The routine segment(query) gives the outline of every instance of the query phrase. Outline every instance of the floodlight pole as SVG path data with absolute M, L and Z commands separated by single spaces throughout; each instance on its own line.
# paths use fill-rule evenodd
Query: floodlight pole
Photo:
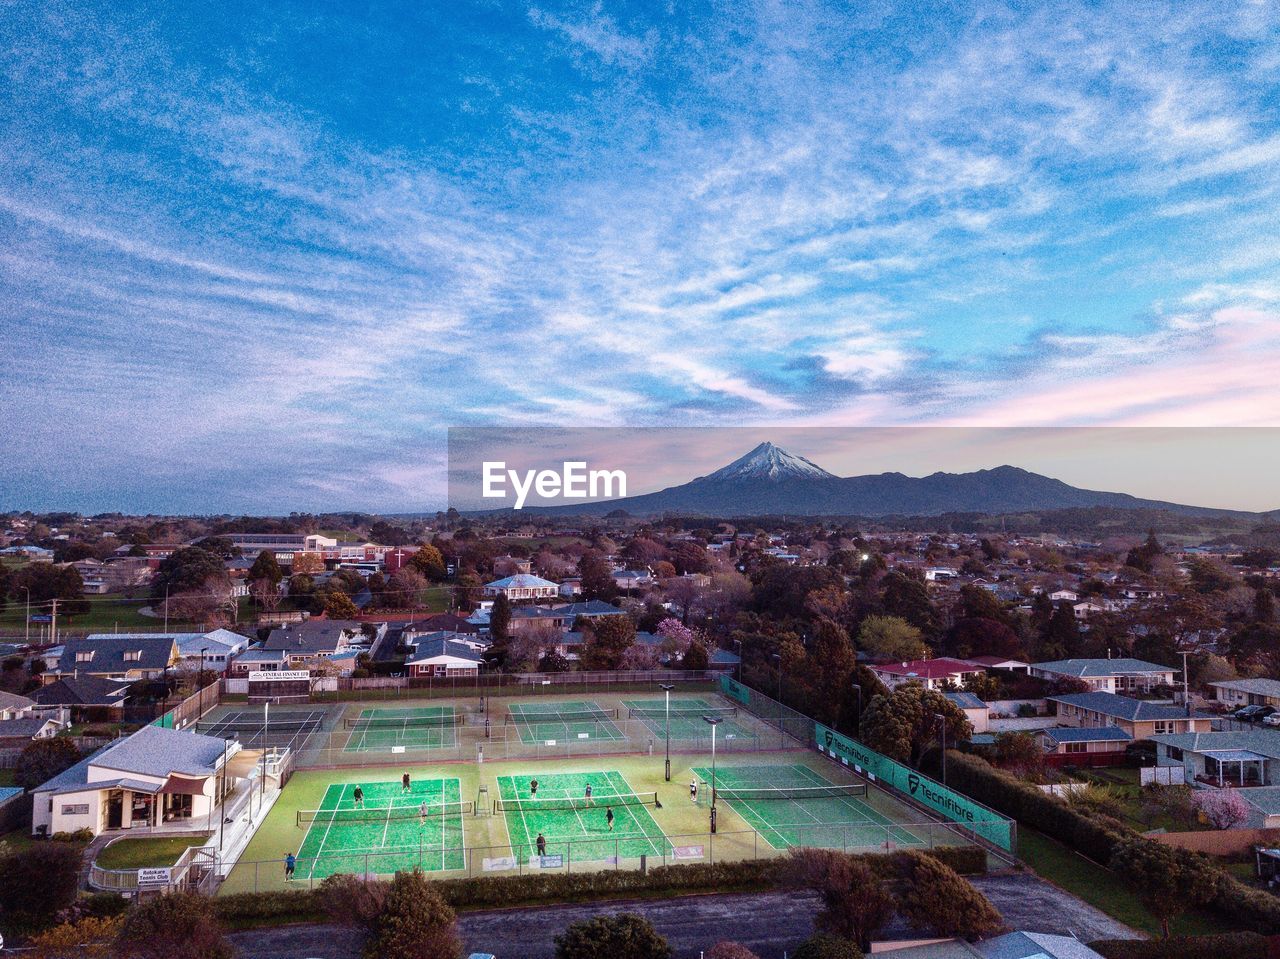
M 941 746 L 941 764 L 942 782 L 945 787 L 947 781 L 946 766 L 946 726 L 945 728 L 946 717 L 940 712 L 934 714 L 939 721 Z
M 29 648 L 30 630 L 30 590 L 28 586 L 20 586 L 26 592 L 26 610 L 25 625 L 24 644 Z
M 661 689 L 663 689 L 665 694 L 665 781 L 670 782 L 671 778 L 670 743 L 670 693 L 675 686 L 672 684 L 659 684 Z
M 855 691 L 856 689 L 857 697 L 856 730 L 860 737 L 861 727 L 862 699 L 862 686 L 857 683 L 850 684 Z
M 704 715 L 702 719 L 712 727 L 712 775 L 710 821 L 710 832 L 714 835 L 717 831 L 717 787 L 716 764 L 716 728 L 723 720 L 719 718 Z
M 264 699 L 263 734 L 262 754 L 263 758 L 263 764 L 260 787 L 260 801 L 265 801 L 265 782 L 267 771 L 267 761 L 266 761 L 269 738 L 269 702 Z
M 783 669 L 782 658 L 780 654 L 772 654 L 772 658 L 777 662 L 778 674 L 778 682 L 777 699 L 779 707 L 779 747 L 780 749 L 785 747 L 782 695 L 783 681 Z

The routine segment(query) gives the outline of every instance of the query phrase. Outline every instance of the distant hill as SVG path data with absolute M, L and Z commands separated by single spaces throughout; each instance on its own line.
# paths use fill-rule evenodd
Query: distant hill
M 806 459 L 766 442 L 719 470 L 686 483 L 651 493 L 591 504 L 525 508 L 524 512 L 560 516 L 603 516 L 621 511 L 636 517 L 672 514 L 729 518 L 749 515 L 882 517 L 933 516 L 958 513 L 999 515 L 1081 508 L 1104 507 L 1126 510 L 1156 510 L 1179 515 L 1260 518 L 1263 514 L 1192 506 L 1145 499 L 1122 493 L 1087 490 L 1009 465 L 966 473 L 937 472 L 921 478 L 896 472 L 839 478 Z

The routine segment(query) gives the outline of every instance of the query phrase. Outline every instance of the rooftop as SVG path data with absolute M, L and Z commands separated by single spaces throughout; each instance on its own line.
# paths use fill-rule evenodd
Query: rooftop
M 1187 751 L 1201 753 L 1235 751 L 1246 751 L 1273 759 L 1280 759 L 1280 731 L 1260 728 L 1218 732 L 1167 734 L 1152 736 L 1155 742 Z
M 1099 713 L 1106 716 L 1133 721 L 1152 721 L 1182 719 L 1189 718 L 1186 709 L 1181 707 L 1132 699 L 1114 694 L 1102 692 L 1090 692 L 1046 697 L 1051 702 L 1064 703 Z
M 967 661 L 950 658 L 937 658 L 926 660 L 921 660 L 899 663 L 880 664 L 870 667 L 875 671 L 897 676 L 927 678 L 944 678 L 958 674 L 983 671 L 983 667 Z
M 1128 742 L 1133 738 L 1126 732 L 1118 727 L 1110 726 L 1106 727 L 1080 728 L 1055 727 L 1042 730 L 1043 735 L 1057 743 L 1120 742 Z
M 1096 659 L 1071 659 L 1031 664 L 1033 668 L 1054 673 L 1082 678 L 1102 677 L 1124 675 L 1175 672 L 1174 668 L 1131 658 L 1119 658 L 1111 659 L 1100 658 Z
M 1207 684 L 1211 686 L 1252 694 L 1270 697 L 1280 697 L 1280 681 L 1266 678 L 1255 678 L 1251 679 L 1242 679 L 1215 681 Z

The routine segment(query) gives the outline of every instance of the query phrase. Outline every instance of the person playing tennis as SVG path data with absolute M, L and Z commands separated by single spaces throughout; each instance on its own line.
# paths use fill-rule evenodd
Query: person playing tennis
M 354 789 L 353 794 L 353 800 L 356 808 L 364 808 L 364 794 L 361 786 L 357 785 Z
M 428 806 L 425 800 L 420 804 L 419 811 L 420 824 L 425 826 L 428 816 Z
M 614 813 L 611 807 L 608 807 L 606 813 L 606 819 L 608 831 L 612 832 L 614 829 Z
M 538 784 L 537 778 L 530 780 L 530 797 L 536 797 Z
M 584 795 L 588 806 L 592 805 L 592 785 L 588 782 L 585 787 L 585 791 Z
M 410 774 L 406 771 L 402 776 L 402 792 L 407 793 L 411 791 L 411 783 Z

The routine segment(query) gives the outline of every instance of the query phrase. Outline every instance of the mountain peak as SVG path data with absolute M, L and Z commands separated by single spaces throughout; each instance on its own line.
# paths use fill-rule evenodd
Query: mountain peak
M 806 459 L 766 441 L 761 443 L 748 453 L 724 467 L 706 476 L 704 480 L 726 480 L 765 479 L 776 482 L 788 479 L 835 479 L 834 475 Z

